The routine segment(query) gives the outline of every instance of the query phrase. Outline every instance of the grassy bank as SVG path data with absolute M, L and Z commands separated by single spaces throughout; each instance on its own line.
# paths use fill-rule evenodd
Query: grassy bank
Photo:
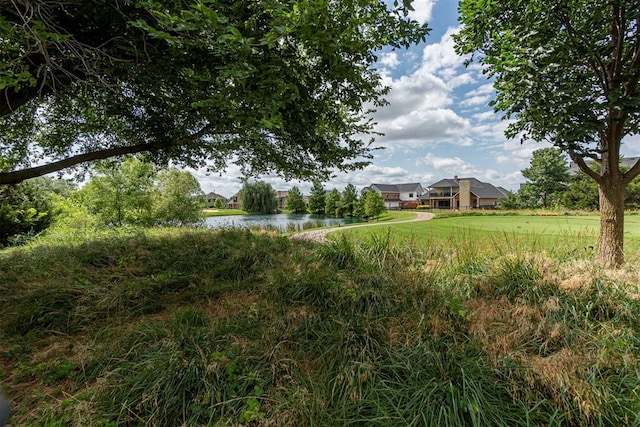
M 507 251 L 524 251 L 542 253 L 557 259 L 572 259 L 576 257 L 595 258 L 599 226 L 599 216 L 592 214 L 587 215 L 517 214 L 513 213 L 505 215 L 495 211 L 482 215 L 438 215 L 434 220 L 416 223 L 396 224 L 391 228 L 397 241 L 411 245 L 416 244 L 430 246 L 440 246 L 447 242 L 452 246 L 457 246 L 466 241 L 472 241 L 480 252 L 484 249 L 491 251 L 503 248 Z M 640 216 L 633 214 L 625 217 L 625 252 L 631 263 L 636 263 L 640 254 Z M 356 229 L 338 232 L 353 238 L 360 239 L 365 238 L 373 232 L 380 234 L 386 233 L 386 226 L 376 229 Z
M 245 211 L 237 209 L 219 209 L 211 208 L 209 209 L 203 209 L 203 213 L 205 217 L 230 216 L 241 215 L 245 215 L 249 213 Z
M 523 242 L 515 248 L 508 239 L 476 239 L 474 232 L 439 234 L 440 238 L 408 240 L 383 226 L 383 233 L 366 233 L 353 240 L 342 236 L 329 245 L 289 240 L 278 235 L 229 230 L 195 230 L 125 231 L 60 243 L 52 239 L 0 253 L 0 381 L 15 405 L 14 425 L 82 426 L 151 425 L 434 425 L 638 425 L 640 421 L 640 307 L 637 269 L 632 265 L 621 271 L 604 271 L 594 266 L 584 248 L 561 257 Z

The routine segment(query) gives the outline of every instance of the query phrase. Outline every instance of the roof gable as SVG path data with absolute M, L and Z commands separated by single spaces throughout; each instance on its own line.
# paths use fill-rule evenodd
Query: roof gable
M 399 192 L 398 186 L 394 184 L 373 184 L 369 187 L 372 189 L 376 189 L 381 192 Z
M 452 187 L 457 188 L 458 186 L 458 182 L 452 179 L 443 179 L 431 185 L 430 184 L 429 188 L 448 188 Z
M 207 194 L 207 198 L 211 199 L 215 199 L 217 198 L 227 200 L 227 198 L 219 194 L 214 192 L 211 192 Z
M 376 189 L 381 192 L 394 192 L 398 193 L 403 192 L 422 192 L 422 185 L 419 183 L 414 183 L 392 184 L 377 184 L 373 183 L 369 188 L 372 189 Z
M 419 183 L 407 183 L 403 184 L 398 184 L 397 186 L 399 191 L 402 192 L 422 192 L 422 185 Z

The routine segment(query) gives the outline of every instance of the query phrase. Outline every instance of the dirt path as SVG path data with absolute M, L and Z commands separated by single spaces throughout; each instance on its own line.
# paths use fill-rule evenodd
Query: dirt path
M 375 222 L 367 223 L 345 227 L 336 227 L 313 230 L 306 231 L 294 234 L 289 237 L 292 239 L 305 239 L 325 243 L 329 241 L 326 236 L 330 233 L 338 230 L 374 226 L 380 226 L 390 224 L 394 224 L 414 222 L 430 220 L 434 217 L 434 214 L 423 212 L 418 212 L 416 218 L 406 220 L 387 222 L 383 223 Z

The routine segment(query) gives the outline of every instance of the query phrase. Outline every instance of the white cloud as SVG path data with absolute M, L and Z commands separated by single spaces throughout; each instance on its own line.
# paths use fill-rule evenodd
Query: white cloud
M 418 160 L 418 164 L 431 168 L 436 170 L 435 175 L 442 176 L 442 178 L 457 176 L 474 176 L 478 171 L 472 164 L 465 161 L 459 157 L 438 157 L 429 152 L 426 156 Z
M 382 178 L 380 179 L 384 180 L 391 178 L 400 178 L 407 175 L 408 171 L 401 167 L 384 167 L 372 164 L 364 169 L 362 172 L 366 172 L 369 176 Z
M 485 105 L 490 101 L 491 97 L 489 96 L 472 96 L 474 97 L 467 98 L 460 102 L 461 107 L 462 106 L 472 106 Z
M 459 115 L 452 107 L 454 100 L 454 91 L 457 87 L 474 83 L 478 72 L 470 72 L 464 68 L 464 60 L 455 53 L 452 36 L 457 28 L 449 28 L 437 43 L 430 44 L 423 49 L 421 62 L 413 72 L 394 78 L 390 75 L 385 75 L 383 82 L 392 89 L 387 97 L 389 105 L 379 110 L 373 119 L 378 123 L 376 130 L 385 135 L 377 140 L 384 146 L 392 146 L 396 144 L 407 144 L 412 146 L 431 145 L 435 143 L 449 143 L 467 147 L 474 142 L 468 134 L 472 129 L 470 120 Z M 469 104 L 475 100 L 467 100 Z
M 414 144 L 421 144 L 437 142 L 441 142 L 462 134 L 469 125 L 468 121 L 459 116 L 451 110 L 447 109 L 435 109 L 433 110 L 414 111 L 409 114 L 399 117 L 387 122 L 387 126 L 379 128 L 386 134 L 385 139 L 395 141 L 402 141 Z
M 482 85 L 466 93 L 466 96 L 469 97 L 484 95 L 490 95 L 494 93 L 495 91 L 492 83 L 489 83 Z
M 414 10 L 409 13 L 409 17 L 421 23 L 426 23 L 431 20 L 433 7 L 437 0 L 414 0 L 412 4 Z
M 361 170 L 337 173 L 328 185 L 331 188 L 335 187 L 341 189 L 345 187 L 349 183 L 353 184 L 359 190 L 373 183 L 391 183 L 404 182 L 404 179 L 411 174 L 407 169 L 400 167 L 381 166 L 376 164 L 372 164 Z
M 486 121 L 497 118 L 498 117 L 494 111 L 484 111 L 486 112 L 479 113 L 472 115 L 472 119 L 473 118 L 479 121 Z
M 498 154 L 495 159 L 497 163 L 502 164 L 509 164 L 512 160 L 509 155 L 503 154 Z
M 416 111 L 433 109 L 445 107 L 449 105 L 453 102 L 450 95 L 451 90 L 443 80 L 431 74 L 422 75 L 416 74 L 409 76 L 405 76 L 388 84 L 391 86 L 391 92 L 386 98 L 390 105 L 380 109 L 376 115 L 377 120 L 400 116 Z
M 482 124 L 478 124 L 472 127 L 472 132 L 473 136 L 477 139 L 482 140 L 493 142 L 498 142 L 502 143 L 506 141 L 505 132 L 506 129 L 510 123 L 510 121 L 504 120 L 493 122 L 489 122 Z
M 389 68 L 394 68 L 398 66 L 400 63 L 398 56 L 396 52 L 386 52 L 388 53 L 383 53 L 381 59 L 378 61 Z
M 621 150 L 626 157 L 633 157 L 640 156 L 640 133 L 623 139 L 623 144 Z
M 454 145 L 464 147 L 470 147 L 474 145 L 475 141 L 471 138 L 467 136 L 464 136 L 460 138 L 452 141 L 451 143 Z
M 459 69 L 464 66 L 465 57 L 457 55 L 454 48 L 455 44 L 452 36 L 458 31 L 458 28 L 449 28 L 438 43 L 430 44 L 423 48 L 422 69 L 435 74 L 441 73 L 445 76 L 450 77 L 459 74 Z
M 472 84 L 476 82 L 476 74 L 471 72 L 465 72 L 461 74 L 453 75 L 448 77 L 448 86 L 451 88 L 456 88 L 460 86 Z M 443 74 L 445 73 L 440 73 Z
M 496 148 L 494 152 L 496 163 L 508 166 L 519 171 L 529 166 L 534 151 L 551 146 L 549 143 L 539 143 L 530 140 L 520 143 L 519 137 L 518 139 L 504 140 L 501 146 Z
M 483 176 L 480 180 L 491 183 L 493 185 L 502 187 L 510 191 L 518 191 L 520 184 L 525 182 L 524 178 L 519 171 L 513 172 L 506 174 L 500 172 L 494 171 L 487 171 L 488 173 Z

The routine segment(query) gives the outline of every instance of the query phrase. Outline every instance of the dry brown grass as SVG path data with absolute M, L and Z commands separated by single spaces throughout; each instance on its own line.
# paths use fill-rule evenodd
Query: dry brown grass
M 504 297 L 498 300 L 478 299 L 469 301 L 467 305 L 470 311 L 469 320 L 469 333 L 481 342 L 483 350 L 496 365 L 501 365 L 507 360 L 521 367 L 516 371 L 518 376 L 522 378 L 532 393 L 538 391 L 568 413 L 574 413 L 577 407 L 581 420 L 589 419 L 598 405 L 594 402 L 593 387 L 584 378 L 582 368 L 595 356 L 590 349 L 577 343 L 575 348 L 566 346 L 564 338 L 567 326 L 560 322 L 548 320 L 547 315 L 555 313 L 561 309 L 558 299 L 554 297 L 548 299 L 539 306 L 526 304 L 511 303 Z
M 499 300 L 481 299 L 470 300 L 466 305 L 469 310 L 469 332 L 471 336 L 478 339 L 482 344 L 484 351 L 494 360 L 500 359 L 509 355 L 513 355 L 519 352 L 518 348 L 519 342 L 515 340 L 511 331 L 511 323 L 509 313 L 510 304 L 506 297 Z
M 526 371 L 525 378 L 532 389 L 542 389 L 546 391 L 545 395 L 550 396 L 557 405 L 565 409 L 568 413 L 572 413 L 574 406 L 578 408 L 582 419 L 589 419 L 597 405 L 594 399 L 592 386 L 583 377 L 581 369 L 589 359 L 582 351 L 574 351 L 567 348 L 563 348 L 557 352 L 545 357 L 541 356 L 531 356 L 524 360 L 527 365 L 532 367 L 530 371 Z
M 259 304 L 260 298 L 259 293 L 248 291 L 238 291 L 231 293 L 226 293 L 217 298 L 211 300 L 207 303 L 205 311 L 208 317 L 213 320 L 214 319 L 229 318 L 235 316 L 244 311 L 253 309 Z
M 58 335 L 56 339 L 37 344 L 39 349 L 30 352 L 29 358 L 12 359 L 6 360 L 0 357 L 0 371 L 8 373 L 5 379 L 7 384 L 12 384 L 9 393 L 14 409 L 18 408 L 16 402 L 20 402 L 20 413 L 15 412 L 12 421 L 15 426 L 30 424 L 30 420 L 37 419 L 44 402 L 48 406 L 58 406 L 64 401 L 74 401 L 74 407 L 75 425 L 90 425 L 86 423 L 91 417 L 91 402 L 87 401 L 80 402 L 74 396 L 79 389 L 75 377 L 82 374 L 86 361 L 90 359 L 92 352 L 93 342 L 90 336 L 83 334 L 74 336 Z M 53 381 L 47 381 L 46 377 L 49 370 L 54 368 L 62 363 L 68 363 L 75 366 L 69 378 L 63 378 Z M 0 351 L 11 351 L 7 347 L 0 346 Z

